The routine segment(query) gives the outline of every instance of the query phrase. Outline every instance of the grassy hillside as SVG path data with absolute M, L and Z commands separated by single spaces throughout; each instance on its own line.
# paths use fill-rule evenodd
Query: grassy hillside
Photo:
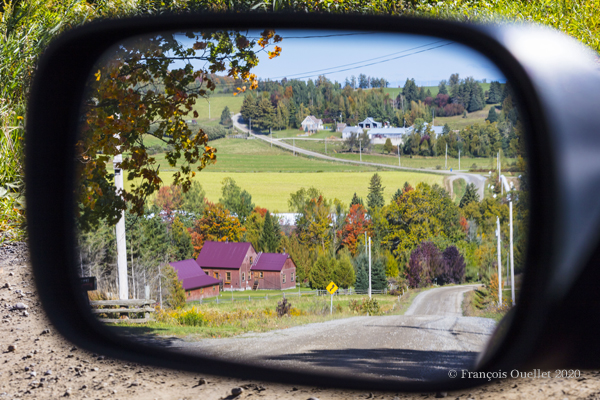
M 231 94 L 219 94 L 210 97 L 210 121 L 220 121 L 220 117 L 223 110 L 227 105 L 232 113 L 239 113 L 243 102 L 243 96 L 234 96 Z M 198 99 L 193 109 L 198 112 L 199 116 L 197 120 L 203 123 L 209 120 L 209 105 L 207 100 L 203 99 Z
M 338 198 L 348 205 L 354 193 L 366 200 L 369 182 L 374 172 L 363 172 L 283 173 L 264 172 L 260 173 L 209 172 L 208 169 L 196 175 L 195 180 L 201 183 L 210 201 L 217 202 L 221 196 L 221 182 L 226 177 L 232 177 L 238 185 L 249 192 L 255 205 L 282 212 L 288 211 L 287 201 L 291 193 L 295 192 L 301 188 L 307 188 L 313 186 L 322 191 L 328 199 Z M 408 181 L 413 186 L 420 182 L 442 185 L 443 176 L 414 172 L 396 172 L 380 171 L 386 201 L 390 201 L 394 192 Z M 162 172 L 160 175 L 166 185 L 172 183 L 172 172 Z
M 470 113 L 467 113 L 467 117 L 465 118 L 461 115 L 454 116 L 450 117 L 436 117 L 434 125 L 438 126 L 442 126 L 447 123 L 452 130 L 459 130 L 476 123 L 485 123 L 485 120 L 488 116 L 489 111 L 492 105 L 488 104 L 482 110 Z
M 402 88 L 397 88 L 387 87 L 389 88 L 384 88 L 384 92 L 390 94 L 390 97 L 397 97 L 400 92 L 401 94 Z M 433 98 L 434 97 L 438 95 L 439 90 L 438 86 L 425 86 L 423 87 L 425 91 L 430 90 Z M 480 83 L 484 92 L 489 91 L 489 89 L 491 84 L 492 83 L 489 82 L 485 83 Z

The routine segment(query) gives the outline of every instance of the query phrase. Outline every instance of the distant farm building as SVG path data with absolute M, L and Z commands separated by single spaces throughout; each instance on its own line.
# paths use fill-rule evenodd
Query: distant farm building
M 383 124 L 379 122 L 377 122 L 373 119 L 374 118 L 368 117 L 363 121 L 358 123 L 358 127 L 365 129 L 382 128 Z
M 343 123 L 337 123 L 336 126 L 336 132 L 343 132 L 343 131 L 347 126 L 347 124 Z
M 218 280 L 223 281 L 223 290 L 244 290 L 251 289 L 252 283 L 251 284 L 250 268 L 256 257 L 257 253 L 251 243 L 223 242 L 216 242 L 206 241 L 203 246 L 196 261 L 199 266 L 209 275 Z
M 308 132 L 316 132 L 319 130 L 323 130 L 323 123 L 321 119 L 317 119 L 316 117 L 312 116 L 307 116 L 301 123 L 302 129 L 303 131 Z
M 363 129 L 359 127 L 353 126 L 349 127 L 347 127 L 343 129 L 342 134 L 342 138 L 344 139 L 348 139 L 353 134 L 359 135 L 363 134 Z
M 296 266 L 290 255 L 286 253 L 282 254 L 272 253 L 259 253 L 251 268 L 252 276 L 254 280 L 253 285 L 255 289 L 274 289 L 281 290 L 294 288 L 296 284 Z
M 404 136 L 408 131 L 409 128 L 375 128 L 368 131 L 368 135 L 370 139 L 372 144 L 385 144 L 386 140 L 389 138 L 392 144 L 396 146 L 404 143 Z
M 207 275 L 193 258 L 186 260 L 170 263 L 176 272 L 186 294 L 186 301 L 200 300 L 204 298 L 219 296 L 220 288 L 220 280 Z
M 196 261 L 197 265 L 211 277 L 222 283 L 222 290 L 277 289 L 283 289 L 295 287 L 296 273 L 296 267 L 288 254 L 266 253 L 257 253 L 251 243 L 245 242 L 240 243 L 234 242 L 205 242 Z

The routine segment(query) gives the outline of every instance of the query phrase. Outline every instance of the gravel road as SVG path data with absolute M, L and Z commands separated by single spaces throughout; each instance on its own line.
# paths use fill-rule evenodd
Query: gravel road
M 476 287 L 476 285 L 432 289 L 418 295 L 409 310 L 410 315 L 372 316 L 362 316 L 300 326 L 282 330 L 242 335 L 234 338 L 212 339 L 190 342 L 179 340 L 169 342 L 169 348 L 190 354 L 196 352 L 226 359 L 281 368 L 299 368 L 310 372 L 339 373 L 350 376 L 405 380 L 429 380 L 446 378 L 450 369 L 470 368 L 495 327 L 494 320 L 472 317 L 462 317 L 461 306 L 463 293 Z
M 306 400 L 310 399 L 327 400 L 364 399 L 398 400 L 403 399 L 433 399 L 436 393 L 422 393 L 414 394 L 387 392 L 367 392 L 276 384 L 265 382 L 238 380 L 151 367 L 113 359 L 76 348 L 61 336 L 47 319 L 37 297 L 25 245 L 8 243 L 0 247 L 0 399 L 55 399 L 68 397 L 76 399 L 197 400 L 251 399 L 272 400 Z M 580 380 L 534 379 L 506 379 L 463 391 L 447 393 L 448 398 L 465 400 L 470 399 L 600 399 L 600 371 L 583 371 Z M 11 310 L 18 302 L 27 305 L 27 317 L 20 310 Z M 240 395 L 231 394 L 237 388 L 244 389 Z

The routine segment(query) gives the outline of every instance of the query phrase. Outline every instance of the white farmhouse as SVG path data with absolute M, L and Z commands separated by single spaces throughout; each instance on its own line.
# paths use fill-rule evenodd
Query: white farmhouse
M 319 130 L 323 130 L 323 123 L 321 119 L 317 119 L 316 117 L 312 116 L 307 116 L 301 123 L 302 129 L 303 131 L 308 132 L 315 132 Z

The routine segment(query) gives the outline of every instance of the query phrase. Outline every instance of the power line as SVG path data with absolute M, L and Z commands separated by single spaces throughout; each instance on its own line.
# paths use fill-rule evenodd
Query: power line
M 369 59 L 359 61 L 347 64 L 322 69 L 318 70 L 310 71 L 288 75 L 282 76 L 278 76 L 269 79 L 275 79 L 287 77 L 293 77 L 298 75 L 302 75 L 330 70 L 331 69 L 335 69 L 353 65 L 360 64 L 395 55 L 418 49 L 424 47 L 443 42 L 446 40 L 437 41 L 423 45 L 404 50 Z
M 358 66 L 339 70 L 335 71 L 331 71 L 321 75 L 326 75 L 328 74 L 348 71 L 356 69 L 374 65 L 399 59 L 407 57 L 413 55 L 422 53 L 453 44 L 455 42 L 451 42 L 430 48 L 411 53 L 396 57 L 368 64 Z M 294 78 L 296 79 L 303 79 L 313 77 L 317 75 L 307 75 Z

